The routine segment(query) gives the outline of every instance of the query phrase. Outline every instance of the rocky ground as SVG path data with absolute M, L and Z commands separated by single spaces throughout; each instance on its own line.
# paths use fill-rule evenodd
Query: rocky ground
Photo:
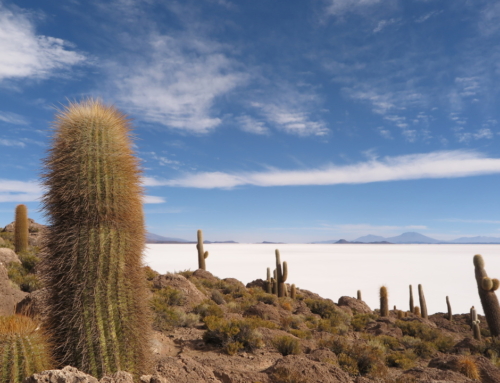
M 257 280 L 245 286 L 240 281 L 230 278 L 222 280 L 203 270 L 189 271 L 173 274 L 161 275 L 145 267 L 145 277 L 148 281 L 153 319 L 154 338 L 151 345 L 155 360 L 155 368 L 149 374 L 141 377 L 142 383 L 195 383 L 199 382 L 234 383 L 358 383 L 381 382 L 398 383 L 423 382 L 500 382 L 499 360 L 500 342 L 490 338 L 484 318 L 480 316 L 482 341 L 473 340 L 469 314 L 454 314 L 451 321 L 442 313 L 432 314 L 426 319 L 407 313 L 391 310 L 388 317 L 381 317 L 378 310 L 373 310 L 362 301 L 351 297 L 341 297 L 335 302 L 298 288 L 296 300 L 288 297 L 279 298 L 264 291 L 265 281 Z M 23 314 L 43 321 L 45 289 L 37 285 L 27 293 L 8 277 L 22 260 L 11 250 L 7 226 L 0 243 L 0 315 Z M 53 382 L 98 383 L 97 379 L 68 366 L 63 369 L 40 372 L 26 379 L 28 383 Z M 123 371 L 111 377 L 102 378 L 99 382 L 132 382 L 132 377 Z M 32 244 L 37 245 L 43 226 L 32 233 Z

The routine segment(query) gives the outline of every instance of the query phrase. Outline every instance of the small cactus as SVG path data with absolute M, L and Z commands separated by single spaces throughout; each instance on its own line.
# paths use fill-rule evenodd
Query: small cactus
M 453 317 L 452 316 L 452 310 L 450 301 L 448 296 L 446 296 L 447 309 L 448 311 L 447 315 L 447 319 L 450 321 L 452 321 Z
M 410 294 L 409 300 L 410 312 L 414 312 L 414 302 L 412 289 L 412 285 L 409 285 L 409 296 Z
M 478 319 L 476 310 L 473 306 L 471 309 L 471 321 L 474 339 L 481 341 L 481 337 L 480 326 L 479 327 L 480 320 Z
M 290 294 L 291 298 L 295 300 L 296 298 L 296 288 L 295 284 L 292 284 L 291 287 L 291 292 Z
M 383 286 L 380 289 L 380 316 L 383 317 L 388 317 L 389 315 L 388 295 L 387 287 Z
M 272 280 L 270 272 L 270 268 L 267 268 L 266 288 L 266 292 L 269 294 L 273 293 L 272 292 Z
M 420 307 L 418 306 L 414 306 L 413 314 L 418 317 L 420 317 L 421 316 Z
M 279 250 L 277 249 L 275 250 L 276 260 L 276 278 L 278 286 L 277 293 L 278 297 L 282 297 L 285 296 L 285 283 L 287 279 L 288 273 L 287 266 L 287 262 L 283 262 L 283 264 L 281 263 Z
M 7 317 L 0 317 L 0 361 L 0 383 L 21 383 L 26 378 L 35 373 L 50 369 L 54 367 L 53 360 L 51 354 L 51 346 L 48 341 L 46 336 L 36 323 L 27 317 L 19 315 L 14 315 Z
M 361 290 L 357 290 L 357 300 L 363 301 L 362 300 L 362 295 Z
M 18 253 L 23 252 L 28 250 L 29 226 L 27 206 L 22 204 L 16 206 L 15 212 L 14 235 L 14 240 L 15 252 Z
M 421 284 L 419 284 L 418 287 L 419 298 L 420 304 L 421 314 L 422 318 L 428 319 L 428 316 L 426 303 L 424 294 L 423 289 Z
M 201 269 L 206 270 L 206 261 L 205 263 L 206 257 L 207 259 L 209 255 L 208 251 L 204 251 L 203 244 L 203 235 L 202 230 L 198 230 L 197 233 L 197 245 L 196 245 L 198 252 L 198 264 L 199 262 L 198 268 Z
M 475 276 L 478 288 L 479 295 L 488 326 L 493 337 L 498 337 L 500 334 L 500 307 L 498 299 L 493 288 L 498 286 L 498 282 L 494 282 L 494 279 L 489 279 L 484 267 L 484 261 L 481 255 L 474 255 L 473 261 L 475 268 Z

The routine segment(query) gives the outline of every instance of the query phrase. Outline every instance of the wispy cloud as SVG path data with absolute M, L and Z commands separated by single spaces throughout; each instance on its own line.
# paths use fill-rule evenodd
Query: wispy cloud
M 0 81 L 7 79 L 31 78 L 44 79 L 57 74 L 61 70 L 67 69 L 76 64 L 83 63 L 85 56 L 70 49 L 70 44 L 62 39 L 36 34 L 35 27 L 28 16 L 22 9 L 15 7 L 8 9 L 0 3 L 0 53 Z
M 20 181 L 4 179 L 0 179 L 0 202 L 30 202 L 39 200 L 42 194 L 42 189 L 39 183 L 34 181 Z
M 0 121 L 10 124 L 17 125 L 28 125 L 29 123 L 27 119 L 25 117 L 15 113 L 0 111 Z M 1 58 L 0 61 L 1 63 Z
M 465 223 L 484 224 L 500 224 L 500 220 L 480 220 L 462 219 L 451 218 L 449 219 L 441 219 L 438 221 L 450 222 Z
M 247 115 L 245 115 L 237 118 L 236 120 L 241 130 L 251 133 L 262 135 L 269 134 L 269 130 L 264 123 L 253 118 Z
M 435 17 L 442 13 L 444 11 L 440 10 L 438 11 L 432 11 L 425 14 L 419 17 L 414 21 L 417 23 L 422 23 L 433 17 Z
M 230 59 L 217 44 L 187 36 L 174 37 L 163 35 L 153 34 L 148 37 L 143 37 L 145 50 L 128 59 L 127 64 L 117 63 L 110 66 L 110 77 L 118 102 L 144 120 L 172 128 L 195 133 L 207 133 L 221 124 L 222 120 L 212 108 L 218 98 L 226 95 L 247 80 L 248 76 L 236 68 L 237 63 Z
M 394 24 L 398 23 L 399 19 L 393 18 L 385 20 L 383 20 L 379 21 L 377 25 L 374 29 L 373 31 L 374 33 L 378 33 L 380 32 L 387 27 Z
M 15 147 L 15 146 L 24 148 L 26 146 L 24 142 L 18 140 L 6 139 L 0 138 L 0 145 L 4 146 L 8 146 Z
M 146 178 L 144 183 L 148 186 L 165 186 L 203 188 L 232 188 L 245 185 L 250 185 L 266 187 L 276 186 L 358 184 L 389 181 L 410 180 L 429 178 L 451 178 L 500 173 L 500 158 L 489 158 L 477 152 L 457 150 L 455 151 L 443 151 L 421 154 L 406 155 L 372 160 L 351 165 L 338 166 L 331 164 L 318 169 L 300 170 L 287 170 L 273 169 L 261 172 L 244 172 L 240 173 L 210 172 L 187 174 L 180 178 L 169 180 L 160 180 L 152 178 Z
M 373 5 L 379 4 L 382 0 L 328 0 L 327 13 L 333 15 L 337 15 L 342 14 L 348 12 L 356 12 Z
M 146 195 L 143 200 L 145 204 L 158 204 L 165 203 L 166 201 L 163 197 L 153 196 Z

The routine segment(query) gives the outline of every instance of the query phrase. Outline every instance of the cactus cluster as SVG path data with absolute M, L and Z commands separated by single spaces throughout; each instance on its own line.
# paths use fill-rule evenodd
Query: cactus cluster
M 197 245 L 196 245 L 198 252 L 198 268 L 201 269 L 206 270 L 206 263 L 205 261 L 207 257 L 208 259 L 209 253 L 208 251 L 204 251 L 203 242 L 203 235 L 202 230 L 198 230 L 197 233 Z
M 146 289 L 142 264 L 142 256 L 145 240 L 145 229 L 143 213 L 143 192 L 138 160 L 132 150 L 131 130 L 128 118 L 113 107 L 103 105 L 100 101 L 90 99 L 77 104 L 71 103 L 56 116 L 52 146 L 45 161 L 44 183 L 47 189 L 43 203 L 49 223 L 42 263 L 42 274 L 49 296 L 47 303 L 47 327 L 55 346 L 55 356 L 59 364 L 73 366 L 96 377 L 122 370 L 128 371 L 137 376 L 149 367 L 149 325 Z
M 288 296 L 285 284 L 288 274 L 287 261 L 281 263 L 280 257 L 280 253 L 278 249 L 275 250 L 276 262 L 276 275 L 275 277 L 277 285 L 277 293 L 278 297 Z
M 14 242 L 15 252 L 18 253 L 23 252 L 28 250 L 29 234 L 29 226 L 27 205 L 21 204 L 16 206 L 15 212 L 14 231 Z
M 50 369 L 54 367 L 51 351 L 51 346 L 47 339 L 47 337 L 34 321 L 27 317 L 19 315 L 14 315 L 7 317 L 0 317 L 0 383 L 21 383 L 26 378 L 35 373 Z
M 477 311 L 473 305 L 471 308 L 471 326 L 473 331 L 473 335 L 475 339 L 480 341 L 481 339 L 481 335 L 480 328 L 479 324 L 480 322 L 477 315 Z
M 495 293 L 495 287 L 498 288 L 498 280 L 489 278 L 484 268 L 484 261 L 481 255 L 478 254 L 473 257 L 473 263 L 475 267 L 475 276 L 478 288 L 479 295 L 488 326 L 493 337 L 498 337 L 500 334 L 500 307 L 498 299 Z

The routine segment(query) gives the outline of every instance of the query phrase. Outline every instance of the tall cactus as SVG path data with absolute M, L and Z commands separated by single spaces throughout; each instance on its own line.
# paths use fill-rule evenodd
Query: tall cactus
M 295 284 L 292 284 L 291 287 L 290 297 L 295 300 L 296 298 L 296 288 Z
M 204 251 L 203 244 L 203 235 L 202 230 L 198 230 L 197 233 L 197 247 L 196 245 L 198 252 L 198 268 L 201 269 L 206 270 L 206 261 L 205 263 L 206 257 L 207 259 L 209 255 L 208 251 Z
M 54 365 L 51 354 L 51 346 L 48 341 L 46 335 L 38 328 L 38 324 L 27 317 L 19 315 L 15 315 L 8 317 L 0 317 L 0 383 L 22 383 L 29 375 L 53 368 Z
M 287 267 L 287 262 L 283 262 L 283 264 L 281 263 L 279 250 L 277 249 L 275 250 L 276 260 L 276 275 L 278 287 L 278 297 L 282 297 L 285 296 L 285 283 L 287 279 L 288 274 Z
M 451 304 L 448 296 L 446 296 L 447 310 L 448 310 L 447 317 L 448 320 L 451 321 L 453 320 Z
M 267 269 L 266 287 L 266 291 L 268 294 L 272 294 L 272 280 L 269 266 Z
M 128 371 L 136 376 L 147 371 L 149 364 L 149 320 L 145 280 L 142 268 L 142 255 L 145 244 L 145 230 L 142 204 L 143 198 L 139 161 L 133 152 L 129 119 L 113 107 L 104 105 L 99 101 L 90 99 L 79 103 L 71 103 L 56 115 L 51 148 L 45 162 L 44 182 L 47 189 L 43 202 L 49 224 L 42 263 L 43 278 L 49 294 L 47 305 L 47 326 L 55 346 L 57 361 L 62 365 L 71 365 L 96 377 L 122 370 Z
M 428 315 L 425 297 L 424 295 L 423 288 L 421 284 L 419 284 L 418 287 L 419 298 L 421 313 L 421 317 L 427 319 L 428 319 Z
M 380 316 L 383 317 L 388 317 L 389 315 L 388 293 L 386 286 L 382 286 L 380 289 Z
M 412 285 L 409 285 L 409 302 L 410 312 L 413 312 L 414 310 L 414 301 L 413 296 Z
M 488 276 L 484 268 L 484 261 L 481 255 L 478 254 L 473 257 L 473 261 L 475 268 L 475 276 L 478 288 L 478 292 L 489 329 L 492 336 L 496 337 L 500 335 L 500 307 L 498 299 L 494 291 L 498 288 L 498 280 L 488 278 Z
M 29 227 L 27 205 L 21 204 L 16 206 L 15 212 L 14 235 L 14 240 L 15 252 L 18 253 L 29 250 L 28 249 Z

